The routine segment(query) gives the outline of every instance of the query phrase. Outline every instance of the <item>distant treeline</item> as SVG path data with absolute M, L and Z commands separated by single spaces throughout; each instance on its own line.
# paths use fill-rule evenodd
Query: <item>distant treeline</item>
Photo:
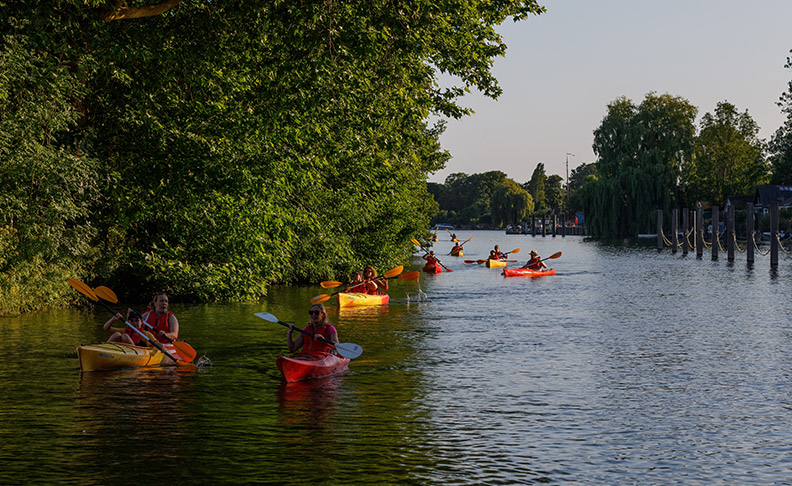
M 535 1 L 473 3 L 462 8 L 455 2 L 288 2 L 219 0 L 210 2 L 125 2 L 66 0 L 58 2 L 4 2 L 0 23 L 0 315 L 70 302 L 77 297 L 65 282 L 70 277 L 103 284 L 142 300 L 157 290 L 196 301 L 253 299 L 264 295 L 270 282 L 306 282 L 344 276 L 368 263 L 383 270 L 403 261 L 412 251 L 410 237 L 422 235 L 437 207 L 426 188 L 427 175 L 442 168 L 449 156 L 438 144 L 443 124 L 429 125 L 429 118 L 459 118 L 470 113 L 456 102 L 470 87 L 494 99 L 501 91 L 489 67 L 507 48 L 494 28 L 508 18 L 521 20 L 544 11 Z M 437 87 L 439 72 L 455 77 L 461 86 Z
M 699 201 L 721 206 L 729 196 L 752 195 L 760 184 L 792 184 L 792 80 L 787 91 L 781 95 L 779 105 L 788 118 L 768 142 L 758 138 L 759 128 L 747 111 L 742 112 L 726 101 L 718 103 L 714 111 L 703 116 L 697 129 L 694 123 L 698 109 L 681 97 L 651 93 L 638 105 L 623 97 L 609 104 L 601 125 L 595 130 L 593 148 L 598 160 L 578 167 L 570 173 L 568 206 L 564 196 L 567 190 L 561 176 L 544 176 L 544 165 L 539 163 L 530 181 L 519 184 L 498 171 L 470 175 L 453 173 L 441 184 L 429 183 L 429 191 L 439 203 L 439 212 L 432 221 L 464 225 L 491 224 L 498 227 L 523 221 L 534 213 L 574 214 L 579 211 L 584 212 L 587 234 L 599 237 L 627 237 L 656 231 L 656 210 L 661 209 L 668 215 L 672 208 L 694 208 Z M 792 61 L 788 57 L 786 67 L 792 69 Z

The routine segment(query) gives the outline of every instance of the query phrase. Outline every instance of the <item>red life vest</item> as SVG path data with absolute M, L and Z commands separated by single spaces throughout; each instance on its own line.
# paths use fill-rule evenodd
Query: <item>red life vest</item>
M 533 270 L 537 270 L 541 269 L 541 259 L 537 256 L 538 257 L 533 257 L 527 262 L 527 266 L 528 268 Z
M 147 340 L 141 336 L 138 332 L 133 331 L 129 326 L 126 326 L 124 333 L 130 336 L 134 345 L 141 346 L 146 346 L 149 344 Z M 144 330 L 140 329 L 141 333 Z
M 303 334 L 303 340 L 302 353 L 310 353 L 327 352 L 333 348 L 322 341 Z M 318 335 L 329 341 L 331 340 L 331 335 L 337 332 L 333 325 L 328 324 L 316 330 L 309 324 L 303 330 L 311 334 Z
M 147 313 L 145 321 L 155 328 L 155 332 L 152 332 L 159 342 L 164 343 L 170 342 L 165 337 L 160 335 L 157 331 L 161 331 L 165 333 L 170 332 L 169 319 L 174 313 L 170 312 L 158 315 L 152 310 Z

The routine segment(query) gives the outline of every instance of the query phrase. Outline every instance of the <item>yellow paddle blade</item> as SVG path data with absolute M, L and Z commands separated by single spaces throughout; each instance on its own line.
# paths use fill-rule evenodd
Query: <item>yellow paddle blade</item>
M 398 275 L 402 273 L 404 267 L 401 265 L 390 270 L 384 274 L 382 275 L 387 278 L 392 277 Z
M 312 298 L 311 301 L 312 304 L 316 304 L 325 302 L 331 298 L 332 296 L 329 294 L 321 294 Z
M 106 301 L 114 304 L 118 303 L 118 299 L 116 295 L 112 290 L 104 286 L 100 286 L 94 289 L 96 296 Z
M 337 287 L 343 285 L 343 282 L 335 281 L 324 281 L 319 284 L 323 288 L 332 288 Z
M 68 281 L 69 285 L 71 286 L 87 297 L 96 302 L 98 300 L 97 296 L 91 287 L 84 283 L 71 277 Z
M 421 245 L 415 238 L 411 238 L 411 242 L 416 245 L 420 247 Z
M 417 280 L 420 276 L 420 272 L 418 271 L 412 271 L 403 274 L 398 277 L 399 279 L 403 280 L 412 281 Z

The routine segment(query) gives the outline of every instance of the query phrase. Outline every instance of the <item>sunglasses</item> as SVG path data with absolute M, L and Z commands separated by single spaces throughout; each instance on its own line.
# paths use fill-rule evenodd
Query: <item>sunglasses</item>
M 320 315 L 321 313 L 321 311 L 315 310 L 309 310 L 308 313 L 310 315 Z

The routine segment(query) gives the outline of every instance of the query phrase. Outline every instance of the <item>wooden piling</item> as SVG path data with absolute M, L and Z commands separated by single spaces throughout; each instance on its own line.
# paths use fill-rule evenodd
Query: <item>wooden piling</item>
M 779 203 L 777 200 L 771 202 L 770 211 L 770 261 L 771 267 L 776 267 L 778 264 L 778 253 L 779 247 L 778 243 L 779 213 Z
M 672 211 L 672 222 L 671 227 L 672 235 L 671 239 L 672 247 L 672 254 L 675 254 L 677 252 L 678 242 L 678 208 L 674 208 Z
M 727 220 L 726 224 L 727 252 L 727 261 L 732 262 L 734 261 L 734 256 L 735 250 L 734 245 L 735 237 L 734 233 L 735 229 L 735 224 L 734 220 L 735 216 L 735 212 L 734 205 L 730 204 L 727 207 L 727 212 L 726 216 Z
M 689 242 L 688 238 L 689 230 L 689 220 L 690 212 L 687 208 L 683 208 L 683 219 L 682 223 L 683 227 L 683 239 L 682 250 L 683 256 L 687 255 L 689 251 Z
M 545 214 L 543 214 L 542 225 L 542 236 L 545 237 L 546 237 L 547 233 L 547 227 L 546 229 L 547 223 L 547 215 Z
M 719 207 L 714 205 L 711 209 L 712 213 L 711 234 L 711 254 L 712 260 L 718 260 L 718 247 L 719 225 Z
M 557 216 L 554 214 L 552 214 L 552 237 L 554 238 L 556 237 L 557 227 Z
M 703 257 L 704 241 L 703 234 L 704 230 L 703 217 L 703 209 L 700 203 L 698 203 L 696 211 L 696 234 L 695 238 L 696 244 L 696 253 L 698 258 Z
M 562 221 L 562 233 L 561 235 L 563 239 L 566 235 L 566 216 L 564 213 L 561 217 Z
M 535 237 L 536 235 L 536 217 L 537 216 L 533 215 L 531 217 L 531 235 Z
M 746 238 L 747 240 L 746 259 L 749 264 L 754 262 L 754 209 L 753 203 L 749 202 L 746 205 Z
M 663 247 L 662 231 L 663 223 L 663 214 L 662 210 L 657 209 L 657 231 L 656 235 L 657 249 L 662 251 Z

